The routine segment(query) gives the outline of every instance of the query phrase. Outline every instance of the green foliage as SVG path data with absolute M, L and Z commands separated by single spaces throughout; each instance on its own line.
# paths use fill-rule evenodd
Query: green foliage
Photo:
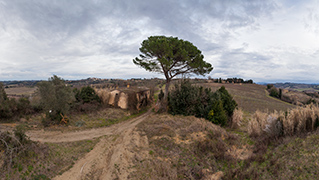
M 201 52 L 198 48 L 188 41 L 185 41 L 176 37 L 152 36 L 142 42 L 140 50 L 141 53 L 139 58 L 137 57 L 133 59 L 133 63 L 143 68 L 148 71 L 152 72 L 156 72 L 163 73 L 166 79 L 166 84 L 165 95 L 164 99 L 166 99 L 171 79 L 180 74 L 189 74 L 191 73 L 199 75 L 204 75 L 211 72 L 214 69 L 210 63 L 203 61 L 204 57 Z
M 180 84 L 175 84 L 175 90 L 170 93 L 169 98 L 169 112 L 174 115 L 176 114 L 189 115 L 194 115 L 195 113 L 198 96 L 198 88 L 194 86 L 193 87 L 189 81 L 181 81 L 183 82 L 179 85 Z
M 224 86 L 215 92 L 212 92 L 211 89 L 200 87 L 190 85 L 192 84 L 188 81 L 182 81 L 180 85 L 175 83 L 175 88 L 170 94 L 168 99 L 169 103 L 169 112 L 174 115 L 176 114 L 189 115 L 195 115 L 196 117 L 205 118 L 211 121 L 216 124 L 226 125 L 227 121 L 237 106 L 237 103 L 233 100 L 232 96 L 228 93 Z
M 279 93 L 277 89 L 273 87 L 273 88 L 270 89 L 270 94 L 269 95 L 276 98 L 279 98 Z
M 101 104 L 101 100 L 99 96 L 98 96 L 93 88 L 89 86 L 85 86 L 87 87 L 82 87 L 81 90 L 76 89 L 78 88 L 73 89 L 73 92 L 75 95 L 76 102 L 72 108 L 78 111 L 85 112 L 90 112 L 94 111 L 99 108 L 99 107 Z
M 270 89 L 274 87 L 274 85 L 272 84 L 267 84 L 267 89 Z
M 28 98 L 22 97 L 20 98 L 19 98 L 17 106 L 17 110 L 18 110 L 20 114 L 24 114 L 25 115 L 30 114 L 34 111 L 32 107 Z
M 40 82 L 37 84 L 38 88 L 38 92 L 41 98 L 41 104 L 46 113 L 46 117 L 43 121 L 44 125 L 56 124 L 60 122 L 61 118 L 60 114 L 64 114 L 64 115 L 68 113 L 70 108 L 70 104 L 73 102 L 74 98 L 72 91 L 69 87 L 65 85 L 64 80 L 55 75 L 52 77 L 48 79 L 50 80 Z
M 74 89 L 75 95 L 75 97 L 78 102 L 82 102 L 83 104 L 86 103 L 97 102 L 101 102 L 100 98 L 99 97 L 96 93 L 92 87 L 88 86 L 81 88 L 81 90 L 80 91 L 76 89 Z
M 221 100 L 216 101 L 212 106 L 211 109 L 208 115 L 208 120 L 214 123 L 215 124 L 219 124 L 223 126 L 227 124 L 226 123 L 228 119 L 227 113 L 224 109 L 223 104 Z
M 16 99 L 12 98 L 8 98 L 6 92 L 4 91 L 4 87 L 2 83 L 0 83 L 0 120 L 9 120 L 13 118 L 14 117 L 26 115 L 30 114 L 33 112 L 33 108 L 31 107 L 30 102 L 26 97 L 19 98 L 17 102 Z
M 237 103 L 235 101 L 225 88 L 223 85 L 216 93 L 219 95 L 222 102 L 222 105 L 225 111 L 229 117 L 231 117 L 234 111 L 237 106 Z

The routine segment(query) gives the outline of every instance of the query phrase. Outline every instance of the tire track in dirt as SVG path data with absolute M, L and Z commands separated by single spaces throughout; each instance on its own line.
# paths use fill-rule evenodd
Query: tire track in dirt
M 108 127 L 97 128 L 86 130 L 70 132 L 52 131 L 37 130 L 33 130 L 26 132 L 26 135 L 33 141 L 38 141 L 43 143 L 46 142 L 54 143 L 65 142 L 72 142 L 76 141 L 87 140 L 100 137 L 105 135 L 109 135 L 116 134 L 136 124 L 137 120 L 139 123 L 139 121 L 147 116 L 152 112 L 149 111 L 140 116 L 127 121 L 122 122 Z
M 53 179 L 59 180 L 72 179 L 76 180 L 83 179 L 127 179 L 132 169 L 128 168 L 132 165 L 131 161 L 135 154 L 131 149 L 137 145 L 135 144 L 142 145 L 140 144 L 148 145 L 147 137 L 141 137 L 138 133 L 134 131 L 134 128 L 151 114 L 151 109 L 146 113 L 133 119 L 107 127 L 74 132 L 67 132 L 63 133 L 59 132 L 30 131 L 26 133 L 33 141 L 57 143 L 60 142 L 70 142 L 96 138 L 103 136 L 100 140 L 90 152 L 76 162 L 71 169 L 56 177 Z

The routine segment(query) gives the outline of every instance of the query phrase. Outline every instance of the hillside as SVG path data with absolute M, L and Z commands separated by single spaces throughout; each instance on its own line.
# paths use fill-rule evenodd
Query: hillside
M 225 87 L 233 97 L 236 101 L 239 107 L 243 109 L 245 112 L 254 113 L 256 110 L 265 111 L 269 110 L 271 112 L 275 110 L 280 111 L 285 111 L 292 108 L 297 107 L 295 106 L 290 104 L 271 97 L 270 97 L 266 91 L 266 86 L 255 84 L 230 84 L 210 83 L 200 83 L 202 84 L 197 84 L 204 87 L 210 88 L 214 91 L 215 91 L 222 86 L 226 86 Z
M 292 83 L 286 82 L 288 83 L 277 83 L 273 84 L 275 87 L 289 90 L 298 91 L 303 92 L 301 91 L 312 92 L 319 92 L 319 85 L 317 84 L 308 84 L 296 83 Z

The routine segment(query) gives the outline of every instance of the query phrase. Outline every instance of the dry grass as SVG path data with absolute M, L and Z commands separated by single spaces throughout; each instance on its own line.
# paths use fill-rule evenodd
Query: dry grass
M 237 108 L 237 109 L 234 110 L 232 117 L 231 124 L 231 128 L 235 129 L 239 128 L 242 124 L 243 118 L 243 112 L 242 110 Z
M 252 119 L 248 125 L 248 133 L 252 136 L 259 136 L 263 135 L 276 136 L 282 136 L 280 135 L 290 136 L 301 133 L 314 131 L 319 125 L 319 106 L 313 105 L 308 105 L 304 107 L 298 107 L 294 109 L 289 110 L 287 113 L 274 111 L 276 112 L 270 114 L 258 111 L 254 112 Z
M 28 96 L 34 93 L 35 93 L 35 92 L 37 88 L 33 87 L 14 87 L 12 88 L 6 88 L 5 90 L 8 95 L 24 95 Z
M 231 153 L 230 152 L 231 147 L 235 146 L 236 139 L 235 135 L 229 133 L 219 126 L 217 126 L 203 119 L 199 119 L 191 116 L 173 116 L 166 114 L 152 116 L 142 123 L 137 126 L 140 133 L 148 137 L 149 145 L 149 150 L 150 157 L 143 161 L 135 162 L 136 172 L 130 175 L 134 179 L 200 179 L 206 176 L 211 176 L 215 173 L 222 170 L 224 167 L 223 161 L 236 161 L 237 156 Z M 209 175 L 205 174 L 206 170 L 210 172 Z
M 94 145 L 99 141 L 99 139 L 89 140 L 67 143 L 56 143 L 58 144 L 49 143 L 41 144 L 43 143 L 34 142 L 27 139 L 23 140 L 23 141 L 17 137 L 15 137 L 10 133 L 0 133 L 0 179 L 47 179 L 55 177 L 57 175 L 62 173 L 72 167 L 75 161 L 93 149 Z

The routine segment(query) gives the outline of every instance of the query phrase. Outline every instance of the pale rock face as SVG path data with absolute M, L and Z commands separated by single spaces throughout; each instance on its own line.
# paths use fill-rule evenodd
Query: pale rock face
M 118 103 L 118 106 L 123 109 L 127 109 L 128 107 L 128 95 L 122 92 L 121 91 Z
M 116 95 L 119 95 L 120 93 L 120 91 L 119 90 L 115 90 L 111 92 L 110 91 L 109 104 L 115 106 L 115 99 Z
M 113 91 L 108 93 L 108 104 L 113 106 L 117 106 L 121 108 L 122 109 L 128 109 L 128 103 L 129 95 L 126 93 L 119 90 L 113 90 Z M 150 91 L 148 90 L 149 91 L 144 91 L 136 92 L 137 103 L 136 105 L 137 109 L 140 109 L 140 106 L 142 106 L 142 101 L 143 103 L 146 99 L 146 102 L 149 98 L 150 100 Z

